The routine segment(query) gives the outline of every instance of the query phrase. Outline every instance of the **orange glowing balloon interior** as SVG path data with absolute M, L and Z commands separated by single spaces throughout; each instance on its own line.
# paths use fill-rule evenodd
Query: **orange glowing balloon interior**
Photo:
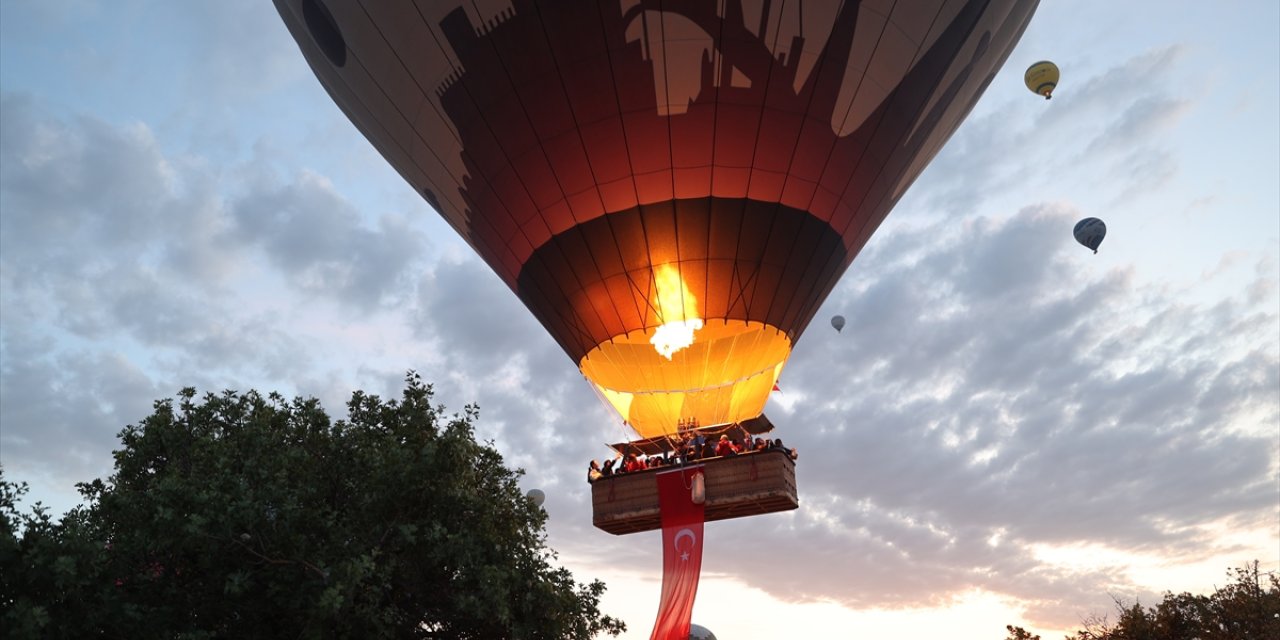
M 739 422 L 760 415 L 791 350 L 791 342 L 784 333 L 769 325 L 752 321 L 709 319 L 696 331 L 690 344 L 672 352 L 669 358 L 654 348 L 654 340 L 661 327 L 624 334 L 598 345 L 580 363 L 581 371 L 599 393 L 643 439 L 675 433 L 679 420 L 696 417 L 703 425 Z

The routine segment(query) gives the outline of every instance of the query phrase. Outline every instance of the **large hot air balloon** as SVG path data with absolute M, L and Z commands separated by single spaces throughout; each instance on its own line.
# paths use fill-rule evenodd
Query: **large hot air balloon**
M 823 300 L 890 209 L 958 125 L 1009 53 L 1034 11 L 1035 0 L 941 0 L 924 5 L 888 2 L 798 3 L 706 0 L 675 3 L 654 0 L 451 3 L 359 2 L 355 0 L 274 0 L 285 22 L 328 93 L 380 152 L 473 247 L 532 311 L 602 396 L 643 439 L 675 432 L 678 421 L 695 417 L 701 424 L 735 423 L 759 415 L 793 347 Z
M 693 425 L 768 425 L 761 412 L 794 346 L 833 287 L 894 205 L 971 110 L 1025 29 L 1038 0 L 979 0 L 791 2 L 768 0 L 510 0 L 411 2 L 344 0 L 274 0 L 283 20 L 329 95 L 377 149 L 468 242 L 536 316 L 602 397 L 647 446 Z M 604 495 L 617 513 L 613 533 L 664 527 L 664 554 L 693 554 L 693 579 L 673 578 L 670 602 L 666 585 L 654 637 L 686 637 L 701 551 L 701 521 L 796 507 L 793 462 L 781 452 L 775 454 L 782 494 L 766 499 L 750 485 L 770 476 L 763 453 L 705 470 L 705 504 L 694 504 L 682 479 L 670 483 L 688 520 L 663 497 L 661 514 L 622 503 L 658 492 L 651 477 L 638 475 L 592 484 L 598 527 Z M 725 475 L 734 474 L 745 501 L 727 500 Z

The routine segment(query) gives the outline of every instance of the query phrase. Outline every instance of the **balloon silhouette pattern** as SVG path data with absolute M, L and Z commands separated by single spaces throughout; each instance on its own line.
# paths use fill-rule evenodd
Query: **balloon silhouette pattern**
M 325 0 L 274 0 L 281 16 L 325 90 L 365 137 L 508 285 L 574 362 L 599 395 L 642 438 L 674 433 L 679 421 L 695 417 L 704 426 L 759 416 L 793 348 L 832 288 L 910 184 L 957 128 L 1009 55 L 1036 8 L 1036 0 L 941 0 L 923 5 L 905 2 L 788 3 L 771 0 L 586 0 L 410 3 Z

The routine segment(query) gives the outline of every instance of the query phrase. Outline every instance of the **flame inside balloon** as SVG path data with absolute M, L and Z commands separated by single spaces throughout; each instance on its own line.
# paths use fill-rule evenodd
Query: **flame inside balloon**
M 669 361 L 676 352 L 693 345 L 696 332 L 704 327 L 704 321 L 697 316 L 696 300 L 681 277 L 677 268 L 670 264 L 660 265 L 654 272 L 655 286 L 654 302 L 660 318 L 665 322 L 656 329 L 650 341 L 658 352 Z

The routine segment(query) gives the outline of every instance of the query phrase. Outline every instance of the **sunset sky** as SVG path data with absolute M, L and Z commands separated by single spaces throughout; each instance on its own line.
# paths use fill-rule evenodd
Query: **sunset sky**
M 1164 590 L 1213 591 L 1229 568 L 1257 558 L 1265 570 L 1280 570 L 1280 6 L 1269 0 L 1232 3 L 1044 1 L 1021 42 L 971 115 L 882 225 L 801 338 L 765 413 L 799 454 L 800 510 L 707 524 L 703 578 L 693 619 L 725 640 L 792 637 L 993 639 L 1014 623 L 1056 639 L 1119 597 L 1155 604 Z M 117 433 L 183 387 L 271 391 L 317 397 L 337 416 L 352 390 L 397 396 L 406 370 L 418 370 L 450 409 L 479 404 L 478 432 L 547 495 L 548 543 L 579 580 L 605 580 L 604 610 L 628 622 L 628 639 L 648 638 L 658 602 L 662 566 L 658 532 L 616 537 L 592 528 L 586 465 L 627 433 L 591 391 L 574 364 L 495 275 L 371 147 L 323 91 L 271 3 L 255 0 L 206 2 L 4 0 L 0 9 L 0 455 L 7 479 L 31 483 L 31 497 L 63 511 L 77 502 L 74 483 L 110 474 Z M 1063 69 L 1056 97 L 1046 102 L 1023 87 L 1022 70 L 1044 58 Z M 1105 219 L 1109 232 L 1097 256 L 1075 243 L 1071 227 L 1087 215 Z M 826 322 L 837 313 L 849 321 L 839 335 Z

